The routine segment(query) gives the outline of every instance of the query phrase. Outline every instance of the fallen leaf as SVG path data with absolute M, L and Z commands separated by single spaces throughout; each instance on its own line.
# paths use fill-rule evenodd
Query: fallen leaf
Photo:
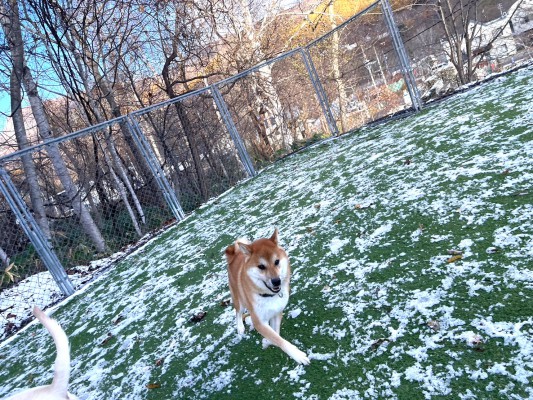
M 222 300 L 220 303 L 220 304 L 222 307 L 226 307 L 229 306 L 231 300 L 229 299 L 224 299 L 226 300 Z
M 206 311 L 201 311 L 191 317 L 189 321 L 190 322 L 195 323 L 199 322 L 204 319 L 207 313 Z
M 336 225 L 337 224 L 338 224 L 342 222 L 342 220 L 340 219 L 338 219 L 334 221 Z
M 331 287 L 328 285 L 327 285 L 321 290 L 324 292 L 329 292 L 331 291 Z
M 159 383 L 150 383 L 145 386 L 149 389 L 156 389 L 161 387 L 161 384 Z
M 370 207 L 373 206 L 374 203 L 370 203 L 366 205 L 358 204 L 357 203 L 354 207 L 357 209 L 365 209 Z
M 433 320 L 431 322 L 430 320 L 427 324 L 430 328 L 437 332 L 438 331 L 440 330 L 440 325 L 439 321 Z
M 157 366 L 161 366 L 164 362 L 165 358 L 163 358 L 165 357 L 161 358 L 157 360 L 156 359 L 155 365 Z
M 115 321 L 114 322 L 115 326 L 116 325 L 125 319 L 126 318 L 122 315 L 119 315 Z
M 377 350 L 384 342 L 388 342 L 391 341 L 387 338 L 380 338 L 371 345 L 371 349 L 373 350 Z
M 110 340 L 114 338 L 114 335 L 113 337 L 112 333 L 108 333 L 108 336 L 102 341 L 100 345 L 103 346 L 104 346 L 108 343 L 109 343 Z
M 472 346 L 472 350 L 476 351 L 477 352 L 484 352 L 485 350 L 485 348 L 483 346 L 484 343 L 482 338 L 478 335 L 475 335 L 472 339 L 470 343 Z
M 458 254 L 460 255 L 455 255 L 451 257 L 447 260 L 447 263 L 452 263 L 462 259 L 462 255 Z
M 8 313 L 6 316 L 6 318 L 14 318 L 18 316 L 12 313 Z

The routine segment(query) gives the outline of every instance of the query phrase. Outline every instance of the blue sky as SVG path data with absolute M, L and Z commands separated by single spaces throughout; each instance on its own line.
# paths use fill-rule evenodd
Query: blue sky
M 8 115 L 9 117 L 11 107 L 10 103 L 10 99 L 7 82 L 2 90 L 0 90 L 0 132 L 4 128 Z M 44 99 L 49 99 L 57 97 L 57 94 L 49 93 L 44 91 L 40 88 L 39 95 Z M 283 0 L 282 3 L 283 7 L 291 7 L 297 5 L 299 2 L 299 0 Z M 37 79 L 42 81 L 47 78 L 43 75 L 36 73 Z M 56 90 L 62 91 L 62 89 L 57 87 L 57 82 L 54 86 Z M 25 107 L 29 105 L 27 101 L 23 101 L 23 106 Z M 44 66 L 40 63 L 37 63 L 42 67 Z
M 10 111 L 10 97 L 9 97 L 7 92 L 5 91 L 1 91 L 0 94 L 0 129 L 3 129 L 6 119 L 5 115 L 9 113 Z

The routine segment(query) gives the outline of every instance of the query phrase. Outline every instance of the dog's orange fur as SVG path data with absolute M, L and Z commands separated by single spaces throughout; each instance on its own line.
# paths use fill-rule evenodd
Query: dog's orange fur
M 286 252 L 278 244 L 278 233 L 277 228 L 272 237 L 259 239 L 251 243 L 239 238 L 235 243 L 227 248 L 225 253 L 227 258 L 229 283 L 231 295 L 236 314 L 237 330 L 239 334 L 244 333 L 244 326 L 242 316 L 245 309 L 249 311 L 254 328 L 265 338 L 264 345 L 274 344 L 300 364 L 309 364 L 308 356 L 291 343 L 279 336 L 283 310 L 288 302 L 289 296 L 290 265 Z

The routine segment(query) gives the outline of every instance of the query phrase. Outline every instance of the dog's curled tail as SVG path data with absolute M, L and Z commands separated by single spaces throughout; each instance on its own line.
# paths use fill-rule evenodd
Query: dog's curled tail
M 64 397 L 67 398 L 67 392 L 70 374 L 70 354 L 68 338 L 58 322 L 50 318 L 41 310 L 36 306 L 33 307 L 33 313 L 51 335 L 55 343 L 57 355 L 56 355 L 53 380 L 51 385 L 57 392 L 64 393 Z

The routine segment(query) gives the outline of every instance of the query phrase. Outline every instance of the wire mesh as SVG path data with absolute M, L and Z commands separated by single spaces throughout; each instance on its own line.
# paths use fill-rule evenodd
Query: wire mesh
M 1 165 L 8 173 L 21 204 L 26 204 L 52 250 L 68 273 L 83 271 L 91 262 L 136 242 L 145 234 L 183 216 L 271 163 L 320 139 L 346 132 L 413 106 L 405 79 L 406 68 L 413 71 L 417 86 L 425 101 L 445 96 L 463 83 L 451 58 L 451 49 L 443 42 L 444 24 L 459 24 L 454 11 L 444 17 L 428 6 L 415 6 L 407 13 L 396 13 L 394 18 L 408 55 L 399 59 L 382 5 L 384 0 L 380 0 L 304 48 L 292 50 L 218 83 L 140 110 L 129 115 L 69 134 L 70 126 L 83 127 L 83 118 L 70 114 L 66 125 L 59 110 L 50 118 L 56 138 L 0 159 Z M 31 304 L 44 305 L 63 297 L 30 239 L 7 199 L 0 196 L 0 285 L 0 340 L 20 325 Z M 473 43 L 477 50 L 472 81 L 533 59 L 533 26 L 529 19 L 532 8 L 527 5 L 504 16 L 496 3 L 483 3 Z M 482 32 L 490 38 L 499 40 L 484 41 Z
M 403 42 L 411 60 L 417 86 L 424 101 L 437 99 L 452 93 L 460 86 L 484 79 L 493 74 L 502 72 L 531 61 L 533 57 L 533 23 L 530 16 L 533 11 L 533 7 L 524 2 L 520 4 L 514 1 L 492 2 L 481 1 L 458 4 L 451 10 L 446 7 L 447 3 L 441 3 L 439 7 L 414 6 L 409 13 L 396 13 L 396 20 Z
M 198 94 L 152 108 L 145 112 L 135 115 L 156 156 L 167 178 L 176 194 L 185 213 L 192 211 L 205 201 L 222 193 L 247 176 L 221 115 L 209 91 L 203 91 Z
M 411 102 L 402 73 L 399 61 L 393 46 L 391 36 L 387 28 L 379 3 L 375 3 L 358 16 L 329 34 L 309 45 L 308 49 L 328 98 L 339 132 L 345 133 L 377 119 L 411 107 Z
M 326 120 L 322 112 L 311 81 L 306 69 L 300 52 L 292 52 L 269 63 L 266 63 L 243 74 L 237 79 L 227 81 L 217 85 L 227 105 L 233 120 L 256 169 L 260 169 L 289 153 L 299 149 L 313 141 L 329 136 L 329 131 Z
M 85 264 L 104 254 L 112 253 L 137 240 L 146 233 L 161 226 L 173 217 L 150 173 L 146 173 L 146 167 L 142 158 L 137 157 L 133 143 L 126 138 L 126 124 L 115 122 L 87 132 L 83 135 L 65 140 L 56 144 L 57 155 L 66 163 L 68 177 L 61 177 L 61 171 L 48 146 L 42 146 L 32 153 L 31 158 L 36 170 L 39 189 L 48 226 L 39 225 L 47 234 L 54 250 L 63 264 L 67 268 Z M 32 204 L 31 185 L 26 176 L 21 156 L 3 162 L 4 166 L 21 195 L 28 204 Z
M 0 223 L 3 228 L 0 232 L 0 340 L 10 335 L 26 322 L 32 305 L 43 307 L 53 303 L 63 297 L 56 283 L 46 268 L 35 248 L 30 242 L 20 225 L 18 220 L 3 195 L 0 195 Z

